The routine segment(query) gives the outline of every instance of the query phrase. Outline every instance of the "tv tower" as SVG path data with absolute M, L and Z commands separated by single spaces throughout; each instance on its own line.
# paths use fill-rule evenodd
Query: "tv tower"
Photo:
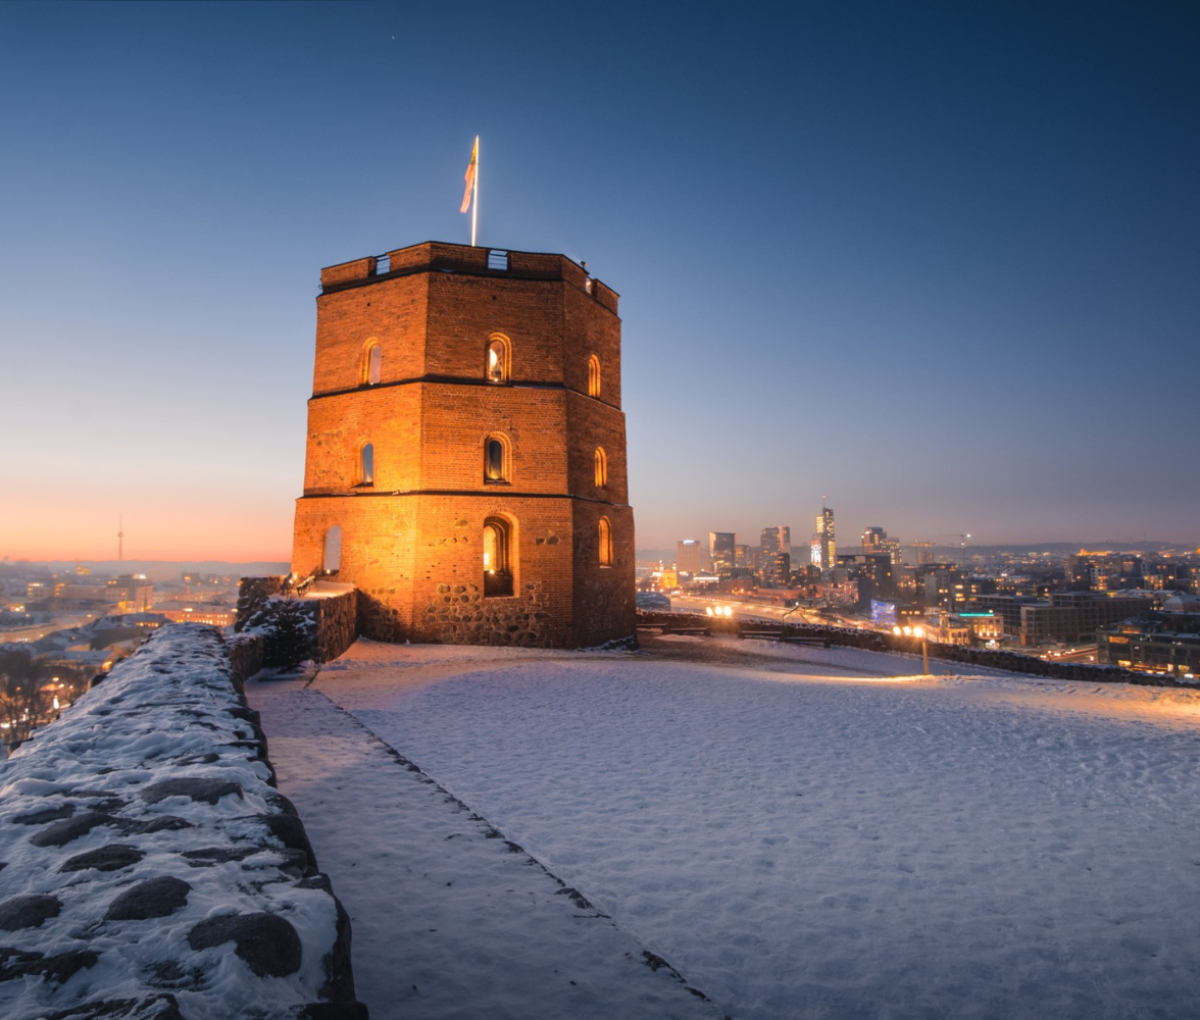
M 123 540 L 124 536 L 123 527 L 123 514 L 119 518 L 118 545 L 118 562 L 123 561 Z

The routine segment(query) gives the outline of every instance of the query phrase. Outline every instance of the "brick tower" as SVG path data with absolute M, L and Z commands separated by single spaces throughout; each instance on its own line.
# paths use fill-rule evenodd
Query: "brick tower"
M 620 399 L 620 328 L 616 294 L 563 255 L 511 252 L 431 242 L 323 269 L 318 307 L 313 395 L 309 403 L 304 495 L 297 501 L 292 568 L 302 576 L 322 568 L 359 588 L 360 632 L 384 640 L 568 647 L 589 647 L 634 634 L 634 532 L 627 492 L 625 431 Z

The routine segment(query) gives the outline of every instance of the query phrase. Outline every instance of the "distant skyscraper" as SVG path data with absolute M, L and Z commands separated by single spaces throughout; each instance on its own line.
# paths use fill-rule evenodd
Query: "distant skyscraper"
M 677 550 L 676 571 L 690 574 L 694 576 L 702 572 L 702 546 L 699 540 L 693 539 L 677 541 Z
M 823 570 L 833 570 L 836 566 L 836 550 L 834 512 L 831 508 L 823 507 L 822 512 L 816 517 L 812 548 L 812 562 Z
M 872 526 L 866 529 L 862 538 L 862 544 L 863 554 L 884 553 L 889 554 L 893 566 L 899 566 L 902 562 L 901 544 L 898 539 L 888 537 L 886 531 L 882 527 Z
M 790 526 L 771 526 L 763 529 L 761 535 L 761 547 L 763 555 L 783 552 L 791 554 Z
M 761 533 L 761 544 L 759 560 L 759 572 L 764 584 L 773 587 L 783 587 L 787 585 L 790 572 L 791 552 L 790 526 L 772 526 L 763 529 Z
M 709 546 L 712 568 L 714 572 L 718 573 L 732 569 L 736 563 L 736 533 L 729 533 L 709 532 Z

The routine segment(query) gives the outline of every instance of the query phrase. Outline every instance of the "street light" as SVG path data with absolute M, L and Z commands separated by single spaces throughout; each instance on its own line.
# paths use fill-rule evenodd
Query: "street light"
M 925 628 L 919 626 L 905 626 L 902 628 L 899 626 L 893 626 L 893 634 L 897 636 L 911 636 L 920 639 L 922 644 L 923 662 L 924 675 L 929 675 L 929 669 L 927 643 L 927 638 Z
M 913 636 L 921 638 L 923 658 L 923 669 L 924 675 L 930 675 L 929 666 L 926 631 L 924 627 L 916 625 L 913 629 Z

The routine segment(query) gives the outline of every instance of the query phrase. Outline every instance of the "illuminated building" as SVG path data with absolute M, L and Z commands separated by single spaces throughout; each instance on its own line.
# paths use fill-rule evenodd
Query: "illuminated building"
M 1171 590 L 1195 593 L 1196 589 L 1196 571 L 1187 563 L 1171 563 L 1159 562 L 1143 569 L 1143 587 L 1156 590 Z
M 101 604 L 115 605 L 120 601 L 122 592 L 112 589 L 101 583 L 60 583 L 55 586 L 54 599 L 76 603 Z
M 902 553 L 900 540 L 893 538 L 889 538 L 886 531 L 882 527 L 873 526 L 866 529 L 862 538 L 862 545 L 863 553 L 885 553 L 889 556 L 894 568 L 902 565 Z
M 131 612 L 143 611 L 151 607 L 153 599 L 153 584 L 143 575 L 122 575 L 114 579 L 107 580 L 105 585 L 109 592 L 118 594 L 117 601 L 123 610 Z
M 1116 554 L 1109 552 L 1089 552 L 1085 550 L 1067 558 L 1065 565 L 1067 579 L 1073 588 L 1084 590 L 1111 591 L 1144 587 L 1144 566 L 1142 558 L 1134 555 Z
M 760 572 L 763 584 L 768 587 L 787 587 L 791 573 L 791 557 L 789 552 L 764 552 L 761 557 Z
M 772 526 L 762 529 L 758 568 L 763 584 L 768 587 L 784 587 L 788 586 L 791 569 L 791 539 L 789 526 Z
M 790 526 L 773 526 L 762 529 L 761 536 L 761 549 L 763 553 L 778 553 L 782 552 L 791 554 L 792 550 L 791 545 Z
M 1097 634 L 1097 662 L 1107 664 L 1171 674 L 1177 676 L 1200 675 L 1200 613 L 1187 613 L 1150 611 L 1100 629 Z
M 848 579 L 857 582 L 857 600 L 860 607 L 866 608 L 874 600 L 886 599 L 894 595 L 896 590 L 890 556 L 885 553 L 871 553 L 867 554 L 842 554 L 837 557 L 837 567 L 845 570 Z
M 953 618 L 970 627 L 974 639 L 981 642 L 994 641 L 998 642 L 1002 640 L 1004 635 L 1004 622 L 1002 617 L 989 610 L 964 610 L 954 614 L 948 614 Z
M 54 586 L 46 582 L 35 581 L 27 584 L 25 593 L 26 603 L 40 603 L 54 597 Z
M 1020 610 L 1020 641 L 1023 646 L 1037 646 L 1048 643 L 1060 642 L 1075 643 L 1093 640 L 1101 629 L 1114 623 L 1146 612 L 1154 604 L 1146 598 L 1139 596 L 1113 597 L 1091 592 L 1051 592 L 1047 602 L 1036 601 L 1022 606 Z
M 709 532 L 709 551 L 712 572 L 719 574 L 728 574 L 736 565 L 736 533 L 729 533 Z
M 677 548 L 676 571 L 694 576 L 701 573 L 703 568 L 702 557 L 703 550 L 700 541 L 693 539 L 685 539 L 677 542 Z
M 296 504 L 292 569 L 299 578 L 322 573 L 357 587 L 359 629 L 379 640 L 588 648 L 635 634 L 633 510 L 628 503 L 624 414 L 621 408 L 621 338 L 617 294 L 565 256 L 429 242 L 326 268 L 321 273 L 303 494 Z
M 209 606 L 199 602 L 194 606 L 190 606 L 179 609 L 154 609 L 154 615 L 158 615 L 171 622 L 194 623 L 204 624 L 223 628 L 232 625 L 236 618 L 236 608 Z
M 831 508 L 824 507 L 822 511 L 815 519 L 815 529 L 812 541 L 812 562 L 823 571 L 829 571 L 834 569 L 836 565 L 836 544 L 835 535 L 834 512 Z

